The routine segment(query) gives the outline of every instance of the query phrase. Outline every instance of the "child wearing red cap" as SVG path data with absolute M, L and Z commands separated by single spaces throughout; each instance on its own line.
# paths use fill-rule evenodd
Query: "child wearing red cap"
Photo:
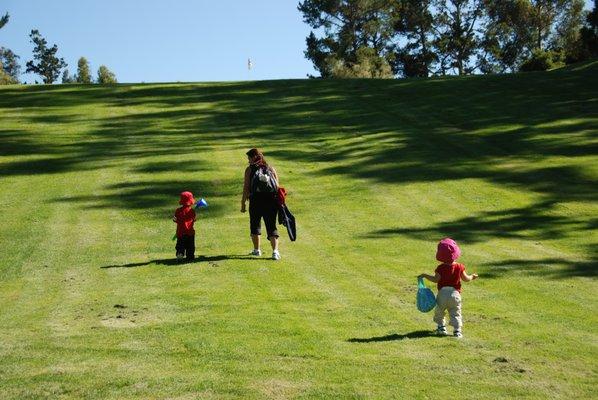
M 425 278 L 437 284 L 438 289 L 437 302 L 435 313 L 433 320 L 438 324 L 436 332 L 441 335 L 447 335 L 445 323 L 445 313 L 448 309 L 450 319 L 449 323 L 454 329 L 454 336 L 458 338 L 462 338 L 461 295 L 461 280 L 468 282 L 477 278 L 477 274 L 468 275 L 465 271 L 465 265 L 454 262 L 461 254 L 460 248 L 454 240 L 449 238 L 445 238 L 439 242 L 436 255 L 436 260 L 443 262 L 436 268 L 434 276 L 426 274 L 419 275 L 420 278 Z
M 193 225 L 196 219 L 196 214 L 192 207 L 195 201 L 191 192 L 186 191 L 181 193 L 179 203 L 182 206 L 176 209 L 173 220 L 177 225 L 177 229 L 176 234 L 177 238 L 176 249 L 176 258 L 180 260 L 186 257 L 187 261 L 192 261 L 195 257 L 195 233 Z

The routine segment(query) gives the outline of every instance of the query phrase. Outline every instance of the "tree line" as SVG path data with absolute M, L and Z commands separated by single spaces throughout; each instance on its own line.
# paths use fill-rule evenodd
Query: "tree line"
M 34 73 L 40 76 L 44 84 L 51 84 L 57 81 L 60 75 L 64 84 L 72 83 L 89 84 L 93 83 L 104 84 L 109 84 L 118 83 L 115 74 L 109 70 L 106 66 L 102 65 L 98 69 L 95 81 L 91 75 L 89 63 L 85 57 L 81 57 L 78 61 L 77 72 L 75 75 L 71 75 L 67 68 L 68 66 L 64 59 L 57 56 L 58 48 L 56 44 L 49 46 L 46 40 L 38 30 L 32 30 L 29 36 L 31 42 L 34 46 L 33 51 L 33 59 L 26 62 L 26 73 Z M 0 47 L 0 84 L 12 84 L 19 83 L 19 79 L 21 72 L 21 67 L 18 61 L 20 57 L 9 49 L 4 47 Z M 8 23 L 9 19 L 9 14 L 7 13 L 0 18 L 0 29 Z
M 506 73 L 520 71 L 545 70 L 598 57 L 598 13 L 596 0 L 592 12 L 584 11 L 584 0 L 305 0 L 298 3 L 304 21 L 313 29 L 306 39 L 307 48 L 304 52 L 322 78 L 365 77 L 369 78 L 426 77 L 433 75 Z

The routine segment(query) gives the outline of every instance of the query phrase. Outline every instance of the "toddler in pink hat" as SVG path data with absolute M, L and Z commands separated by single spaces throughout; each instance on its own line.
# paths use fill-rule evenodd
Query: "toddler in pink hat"
M 449 238 L 445 238 L 438 243 L 436 255 L 436 259 L 442 263 L 435 269 L 435 275 L 421 274 L 419 278 L 425 278 L 432 282 L 437 283 L 438 290 L 436 310 L 433 320 L 437 323 L 437 328 L 436 332 L 441 335 L 447 335 L 445 323 L 445 312 L 448 311 L 450 319 L 449 323 L 454 329 L 454 336 L 458 338 L 462 338 L 461 293 L 461 280 L 468 282 L 477 278 L 477 274 L 468 275 L 465 271 L 465 265 L 455 262 L 461 254 L 461 250 L 455 241 Z

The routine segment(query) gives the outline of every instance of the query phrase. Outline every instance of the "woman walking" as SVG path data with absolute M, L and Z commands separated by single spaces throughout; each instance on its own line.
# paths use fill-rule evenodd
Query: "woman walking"
M 269 166 L 261 152 L 257 149 L 253 148 L 246 153 L 249 164 L 245 171 L 243 193 L 241 204 L 241 212 L 246 212 L 246 203 L 249 199 L 250 231 L 253 244 L 253 250 L 250 255 L 260 256 L 261 252 L 260 248 L 261 220 L 263 217 L 266 228 L 267 236 L 273 250 L 272 257 L 273 261 L 281 258 L 278 248 L 278 241 L 279 235 L 277 230 L 276 221 L 277 211 L 278 207 L 275 198 L 276 193 L 279 185 L 277 173 L 273 167 Z

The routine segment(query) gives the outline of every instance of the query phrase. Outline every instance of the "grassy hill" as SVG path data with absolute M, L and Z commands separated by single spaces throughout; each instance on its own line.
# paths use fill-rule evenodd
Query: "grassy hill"
M 566 70 L 501 76 L 399 80 L 296 80 L 260 82 L 149 84 L 102 86 L 12 86 L 0 88 L 0 374 L 0 399 L 377 398 L 593 398 L 598 380 L 597 283 L 598 241 L 598 61 Z M 298 220 L 299 240 L 293 244 L 283 237 L 280 262 L 246 257 L 251 248 L 247 215 L 239 212 L 246 149 L 262 147 L 289 192 L 288 203 Z M 414 306 L 417 274 L 435 270 L 435 244 L 446 235 L 458 240 L 463 250 L 462 262 L 481 279 L 463 286 L 464 340 L 431 336 L 432 315 L 419 313 Z M 191 190 L 211 204 L 198 218 L 196 245 L 201 258 L 193 264 L 175 264 L 172 216 L 182 190 Z

